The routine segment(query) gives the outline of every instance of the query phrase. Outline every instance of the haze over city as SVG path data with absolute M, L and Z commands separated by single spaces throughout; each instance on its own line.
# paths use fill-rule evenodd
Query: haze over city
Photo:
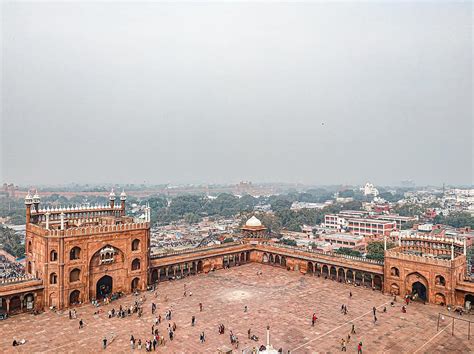
M 410 178 L 418 184 L 473 184 L 472 63 L 472 6 L 470 2 L 432 3 L 359 2 L 349 3 L 144 3 L 139 6 L 133 3 L 79 2 L 56 3 L 3 2 L 1 6 L 2 70 L 1 180 L 20 184 L 63 183 L 233 183 L 243 180 L 316 184 L 360 184 L 369 180 L 377 184 L 396 184 Z

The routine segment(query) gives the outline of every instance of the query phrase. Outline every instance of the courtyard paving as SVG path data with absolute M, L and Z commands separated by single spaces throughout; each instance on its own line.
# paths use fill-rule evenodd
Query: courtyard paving
M 113 307 L 117 309 L 120 304 L 130 306 L 135 300 L 135 296 L 128 296 L 100 308 L 103 312 L 94 316 L 95 307 L 88 304 L 77 308 L 78 319 L 69 320 L 67 311 L 63 313 L 49 312 L 38 315 L 22 314 L 0 322 L 0 352 L 92 352 L 101 350 L 102 337 L 113 338 L 106 351 L 130 352 L 130 335 L 143 340 L 151 338 L 151 327 L 155 317 L 151 312 L 151 301 L 157 303 L 159 312 L 163 318 L 166 310 L 171 309 L 173 314 L 171 323 L 176 322 L 177 328 L 174 341 L 167 340 L 164 347 L 157 347 L 157 351 L 180 353 L 215 353 L 223 346 L 231 347 L 229 339 L 229 329 L 238 336 L 240 344 L 235 354 L 265 343 L 267 324 L 271 329 L 271 342 L 274 348 L 297 353 L 340 352 L 340 341 L 347 336 L 353 323 L 356 331 L 347 346 L 347 352 L 357 352 L 357 342 L 362 341 L 364 353 L 382 352 L 393 353 L 474 352 L 474 338 L 467 340 L 467 325 L 456 320 L 454 337 L 451 333 L 451 320 L 447 316 L 439 322 L 441 331 L 437 332 L 438 312 L 447 312 L 441 307 L 416 303 L 410 304 L 406 313 L 401 312 L 401 300 L 396 301 L 394 308 L 390 306 L 391 297 L 372 290 L 343 284 L 309 275 L 305 275 L 275 267 L 254 263 L 159 284 L 157 299 L 153 292 L 146 292 L 144 315 L 139 319 L 136 314 L 123 319 L 107 317 L 107 311 Z M 257 343 L 246 338 L 248 328 L 261 339 Z M 163 320 L 158 327 L 161 334 L 167 335 L 168 321 Z M 14 348 L 11 344 L 14 338 L 27 340 L 26 344 Z M 206 341 L 203 345 L 199 341 L 199 334 L 202 330 L 206 333 Z M 223 336 L 218 333 L 219 323 L 225 324 L 226 332 Z M 373 323 L 372 306 L 377 306 L 377 323 Z M 311 316 L 315 311 L 318 318 L 315 326 L 311 327 Z M 343 315 L 340 311 L 342 303 L 347 305 L 348 315 Z M 188 292 L 192 291 L 192 296 L 182 296 L 185 283 Z M 86 323 L 83 329 L 78 329 L 79 317 Z M 191 318 L 196 315 L 196 325 L 191 327 Z M 203 303 L 203 311 L 199 312 L 199 303 Z M 474 320 L 470 315 L 462 318 Z M 385 305 L 387 313 L 381 312 Z M 246 304 L 249 311 L 243 312 Z M 354 296 L 349 298 L 350 290 Z

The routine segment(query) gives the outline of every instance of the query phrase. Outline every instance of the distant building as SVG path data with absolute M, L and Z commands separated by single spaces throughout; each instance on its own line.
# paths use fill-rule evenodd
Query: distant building
M 328 205 L 324 203 L 319 203 L 301 202 L 293 202 L 292 207 L 291 205 L 291 210 L 311 209 L 323 209 L 323 208 Z
M 395 221 L 389 221 L 372 218 L 364 218 L 352 217 L 339 214 L 325 214 L 324 226 L 339 231 L 345 230 L 354 234 L 366 236 L 373 235 L 385 235 L 389 236 L 391 232 L 397 229 L 397 225 Z
M 361 191 L 363 191 L 365 196 L 367 196 L 371 195 L 375 197 L 379 195 L 379 191 L 378 190 L 374 185 L 370 183 L 366 183 L 364 187 L 361 188 Z
M 327 234 L 324 234 L 320 236 L 324 241 L 329 243 L 334 249 L 342 248 L 349 248 L 361 251 L 365 251 L 366 245 L 365 241 L 364 236 L 359 235 L 355 235 L 348 233 L 331 233 Z

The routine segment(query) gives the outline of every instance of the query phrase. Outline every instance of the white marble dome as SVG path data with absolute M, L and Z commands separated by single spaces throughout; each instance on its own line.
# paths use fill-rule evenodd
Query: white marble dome
M 260 220 L 254 216 L 253 216 L 249 219 L 248 219 L 245 225 L 249 227 L 258 227 L 262 226 L 262 224 Z

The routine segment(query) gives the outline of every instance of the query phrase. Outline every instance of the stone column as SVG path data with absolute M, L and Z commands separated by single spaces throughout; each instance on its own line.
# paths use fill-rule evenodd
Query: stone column
M 371 275 L 371 283 L 373 289 L 374 287 L 374 277 L 375 276 Z
M 10 298 L 8 298 L 4 301 L 6 301 L 6 309 L 8 315 L 10 311 Z

